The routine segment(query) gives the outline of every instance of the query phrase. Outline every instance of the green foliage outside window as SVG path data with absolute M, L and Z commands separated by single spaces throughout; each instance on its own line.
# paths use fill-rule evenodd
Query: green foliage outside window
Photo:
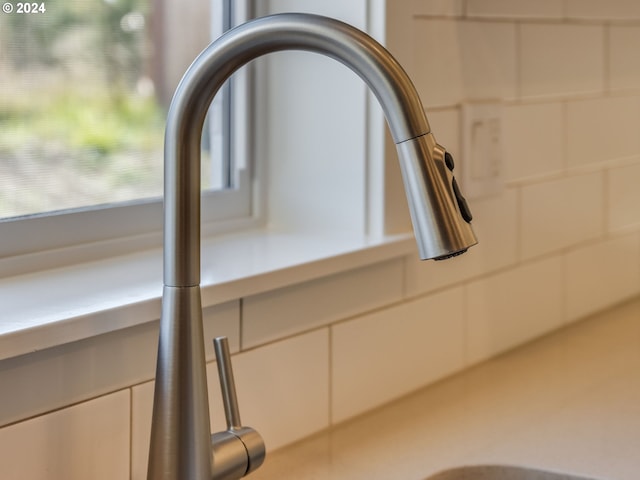
M 143 0 L 47 0 L 45 13 L 0 15 L 0 218 L 63 208 L 124 200 L 142 195 L 157 195 L 161 187 L 161 156 L 164 114 L 154 95 L 152 76 L 149 70 L 152 40 L 150 36 L 148 2 Z M 41 187 L 27 189 L 28 185 Z

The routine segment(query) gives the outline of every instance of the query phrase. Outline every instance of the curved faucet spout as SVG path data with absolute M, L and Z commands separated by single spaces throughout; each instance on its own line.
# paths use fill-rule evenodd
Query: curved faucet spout
M 411 215 L 421 257 L 441 259 L 461 253 L 477 242 L 470 225 L 471 215 L 452 174 L 453 164 L 448 153 L 436 143 L 414 86 L 400 65 L 380 44 L 364 33 L 344 23 L 329 18 L 305 14 L 282 14 L 256 19 L 229 31 L 204 50 L 186 72 L 175 93 L 168 115 L 165 139 L 164 287 L 148 476 L 149 480 L 209 480 L 218 473 L 227 471 L 216 456 L 212 459 L 200 303 L 200 146 L 204 118 L 213 97 L 233 72 L 253 59 L 268 53 L 285 50 L 303 50 L 322 54 L 338 60 L 359 75 L 374 93 L 382 107 L 397 147 Z M 233 474 L 223 473 L 223 478 L 238 478 L 262 462 L 258 453 L 252 467 L 233 467 Z M 239 430 L 231 428 L 225 439 L 234 442 Z
M 407 74 L 387 50 L 366 34 L 344 23 L 323 17 L 304 14 L 282 14 L 257 19 L 231 30 L 210 45 L 194 62 L 185 74 L 175 93 L 168 116 L 165 140 L 165 246 L 164 270 L 165 286 L 194 286 L 200 284 L 200 144 L 203 122 L 211 101 L 228 76 L 251 60 L 268 53 L 284 50 L 305 50 L 329 56 L 348 66 L 366 82 L 381 104 L 395 142 L 399 144 L 430 133 L 430 128 L 418 95 Z M 446 197 L 451 185 L 437 185 L 444 172 L 424 171 L 434 166 L 433 161 L 415 157 L 433 155 L 434 141 L 425 148 L 399 150 L 414 221 L 425 215 L 433 220 L 417 234 L 419 243 L 430 229 L 432 236 L 443 228 L 435 219 L 444 216 L 434 211 L 456 211 L 456 201 L 448 202 Z M 421 249 L 422 257 L 438 257 L 462 250 L 475 242 L 471 228 L 456 214 L 445 220 L 447 235 L 456 237 L 456 241 L 438 239 L 435 249 Z M 409 187 L 417 173 L 416 181 L 432 183 L 417 193 L 417 185 Z M 427 200 L 417 200 L 426 196 L 434 197 Z M 434 208 L 426 205 L 435 202 Z

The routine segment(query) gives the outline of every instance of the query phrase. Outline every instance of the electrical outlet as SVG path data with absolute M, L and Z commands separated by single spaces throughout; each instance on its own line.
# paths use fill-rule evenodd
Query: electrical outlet
M 462 105 L 462 142 L 461 181 L 464 194 L 468 198 L 478 198 L 500 194 L 504 188 L 504 170 L 502 132 L 502 107 L 500 103 L 467 103 Z

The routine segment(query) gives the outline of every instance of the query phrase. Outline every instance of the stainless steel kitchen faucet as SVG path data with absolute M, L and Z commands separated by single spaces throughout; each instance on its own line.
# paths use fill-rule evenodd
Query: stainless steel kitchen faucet
M 405 72 L 387 50 L 366 34 L 344 23 L 329 18 L 305 14 L 281 14 L 256 19 L 229 31 L 204 50 L 186 72 L 175 93 L 168 115 L 165 138 L 164 284 L 148 472 L 148 480 L 189 480 L 238 479 L 258 467 L 264 459 L 265 447 L 258 433 L 240 423 L 226 339 L 215 339 L 215 346 L 227 420 L 227 430 L 211 436 L 206 377 L 200 291 L 200 145 L 204 119 L 214 95 L 232 73 L 251 60 L 268 53 L 284 50 L 304 50 L 322 54 L 340 61 L 360 76 L 375 94 L 382 107 L 396 144 L 420 257 L 442 259 L 462 253 L 477 242 L 470 225 L 471 214 L 454 178 L 452 157 L 434 139 L 417 92 Z

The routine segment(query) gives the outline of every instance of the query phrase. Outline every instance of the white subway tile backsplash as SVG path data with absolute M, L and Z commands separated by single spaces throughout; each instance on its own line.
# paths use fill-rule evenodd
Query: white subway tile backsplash
M 564 248 L 604 235 L 604 184 L 602 172 L 596 172 L 568 177 L 542 183 L 523 186 L 521 194 L 521 221 L 522 255 L 526 259 Z
M 564 151 L 565 127 L 562 102 L 555 103 L 541 103 L 509 105 L 504 107 L 502 128 L 504 143 L 504 162 L 507 180 L 521 180 L 529 177 L 556 173 L 562 171 L 564 167 Z
M 269 451 L 301 439 L 329 426 L 329 329 L 321 329 L 235 355 L 232 358 L 242 422 L 258 430 L 263 437 Z M 207 366 L 210 402 L 213 407 L 212 428 L 217 431 L 225 428 L 219 388 L 217 368 L 214 362 Z
M 640 237 L 637 232 L 593 244 L 571 251 L 566 255 L 567 273 L 567 316 L 570 322 L 610 306 L 632 296 L 640 293 Z
M 115 391 L 152 378 L 155 372 L 155 361 L 157 349 L 158 321 L 133 327 L 35 352 L 28 355 L 4 360 L 0 369 L 0 383 L 4 391 L 11 391 L 12 395 L 0 395 L 0 426 L 10 423 Z
M 517 236 L 518 220 L 516 189 L 506 189 L 502 195 L 469 201 L 474 218 L 472 224 L 478 239 L 478 244 L 470 248 L 464 255 L 440 262 L 420 262 L 415 255 L 407 257 L 406 274 L 406 294 L 411 297 L 499 269 L 507 267 L 517 262 Z
M 337 423 L 408 393 L 463 368 L 464 297 L 461 288 L 456 288 L 390 308 L 339 324 L 332 327 L 332 422 Z
M 640 97 L 632 96 L 630 97 L 610 97 L 573 101 L 567 102 L 567 158 L 568 166 L 572 167 L 624 157 L 634 156 L 640 154 L 640 135 L 638 135 L 638 125 L 640 125 Z
M 520 69 L 521 95 L 525 97 L 566 95 L 602 92 L 604 85 L 604 27 L 596 25 L 586 25 L 525 23 L 520 26 Z
M 36 352 L 25 358 L 20 357 L 4 360 L 0 369 L 0 383 L 7 390 L 13 391 L 12 395 L 0 396 L 0 426 L 51 410 L 82 401 L 152 379 L 155 374 L 155 364 L 158 341 L 158 322 L 156 321 Z M 213 358 L 212 337 L 222 335 L 229 336 L 232 351 L 237 351 L 239 342 L 239 302 L 235 301 L 205 309 L 204 314 L 205 347 L 208 358 Z
M 516 28 L 514 24 L 495 22 L 460 22 L 458 30 L 460 51 L 456 53 L 461 59 L 461 69 L 464 99 L 468 100 L 492 98 L 515 98 L 517 93 L 516 39 Z
M 631 228 L 640 226 L 640 163 L 636 164 L 612 168 L 608 172 L 608 203 L 607 201 L 609 223 L 608 227 L 611 232 L 620 229 Z
M 326 328 L 231 356 L 242 422 L 258 430 L 265 440 L 268 452 L 320 431 L 329 426 L 329 339 Z M 146 479 L 154 382 L 149 382 L 133 387 L 132 413 L 132 480 L 142 480 Z M 224 430 L 225 424 L 216 362 L 207 364 L 207 375 L 212 432 Z
M 152 412 L 154 389 L 155 382 L 148 382 L 143 384 L 132 387 L 131 416 L 132 414 L 131 429 L 131 480 L 146 480 L 147 476 L 148 458 L 150 439 Z
M 128 390 L 102 397 L 0 429 L 0 461 L 3 480 L 84 480 L 88 479 L 103 480 L 129 480 L 129 450 L 130 399 Z
M 414 57 L 415 85 L 429 106 L 455 105 L 465 99 L 512 98 L 516 96 L 516 66 L 515 25 L 496 22 L 457 22 L 452 20 L 414 19 L 414 44 L 422 46 L 415 50 Z
M 640 18 L 640 3 L 636 0 L 566 0 L 566 10 L 567 18 L 574 19 L 613 20 L 634 20 Z
M 414 19 L 412 33 L 414 37 L 412 44 L 420 47 L 414 49 L 412 67 L 413 75 L 412 80 L 425 103 L 431 107 L 453 105 L 458 103 L 464 98 L 464 90 L 461 59 L 461 41 L 459 33 L 460 23 L 453 20 Z
M 402 296 L 403 267 L 401 258 L 363 268 L 246 298 L 243 302 L 243 349 L 303 331 L 400 300 Z
M 514 269 L 472 282 L 467 287 L 467 363 L 471 364 L 479 362 L 557 328 L 563 324 L 563 301 L 564 295 L 562 262 L 560 256 L 526 264 Z
M 413 0 L 413 7 L 412 11 L 414 15 L 450 16 L 460 16 L 463 11 L 463 0 Z
M 203 329 L 205 348 L 205 356 L 207 361 L 211 361 L 215 359 L 215 355 L 212 341 L 215 337 L 222 336 L 226 336 L 229 341 L 230 350 L 232 353 L 238 351 L 240 347 L 240 300 L 235 300 L 203 309 Z
M 462 255 L 442 262 L 438 261 L 421 261 L 418 256 L 417 252 L 406 257 L 406 297 L 411 298 L 436 290 L 443 287 L 455 284 L 473 276 L 477 269 L 479 262 L 478 258 L 483 256 L 477 250 L 481 248 L 477 245 L 468 250 L 468 252 Z
M 526 0 L 467 0 L 467 5 L 466 14 L 470 17 L 494 17 L 517 18 L 541 18 L 558 19 L 562 18 L 564 14 L 562 1 L 556 0 L 538 0 L 534 1 Z
M 608 45 L 609 53 L 609 87 L 613 90 L 617 90 L 632 89 L 636 90 L 640 89 L 640 56 L 638 55 L 636 46 L 640 44 L 640 26 L 616 26 L 612 25 L 609 30 L 609 41 Z

